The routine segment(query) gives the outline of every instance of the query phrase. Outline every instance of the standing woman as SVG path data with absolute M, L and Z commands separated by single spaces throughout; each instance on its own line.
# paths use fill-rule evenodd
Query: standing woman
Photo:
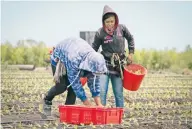
M 124 107 L 123 87 L 122 82 L 123 75 L 122 74 L 122 69 L 121 64 L 120 62 L 128 60 L 132 62 L 132 57 L 134 53 L 134 41 L 133 37 L 125 25 L 119 24 L 118 16 L 117 15 L 110 7 L 106 5 L 104 8 L 103 12 L 102 21 L 103 27 L 98 30 L 95 36 L 92 46 L 95 51 L 98 51 L 99 47 L 102 46 L 102 51 L 101 53 L 104 57 L 106 61 L 109 72 L 108 74 L 101 75 L 100 78 L 100 93 L 101 101 L 103 105 L 106 105 L 106 99 L 108 90 L 109 80 L 110 78 L 112 84 L 113 92 L 115 97 L 116 107 Z M 125 55 L 125 39 L 127 40 L 129 53 L 128 55 Z

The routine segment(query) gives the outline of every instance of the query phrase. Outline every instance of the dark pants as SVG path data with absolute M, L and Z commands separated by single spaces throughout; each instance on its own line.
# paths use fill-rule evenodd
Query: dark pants
M 69 83 L 67 75 L 65 75 L 60 78 L 60 83 L 56 83 L 55 86 L 54 86 L 49 90 L 47 96 L 46 94 L 45 100 L 52 101 L 55 96 L 60 94 L 66 91 L 67 90 L 68 90 L 67 95 L 66 101 L 65 104 L 67 105 L 71 105 L 75 104 L 76 98 L 76 96 L 71 86 L 67 89 L 67 86 L 71 83 Z M 55 73 L 56 67 L 52 65 L 51 64 L 52 68 L 53 76 Z

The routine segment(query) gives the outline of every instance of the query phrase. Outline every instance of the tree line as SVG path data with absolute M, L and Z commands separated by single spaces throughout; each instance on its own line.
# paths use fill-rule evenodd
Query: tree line
M 162 69 L 166 69 L 177 70 L 187 68 L 192 70 L 192 49 L 190 45 L 187 45 L 184 51 L 178 53 L 176 49 L 166 49 L 162 50 L 148 49 L 144 49 L 140 50 L 136 49 L 135 51 L 134 58 L 134 62 L 142 65 L 149 69 L 158 70 Z M 50 48 L 48 48 L 44 42 L 38 42 L 34 40 L 30 39 L 31 40 L 19 40 L 16 45 L 13 45 L 9 42 L 1 43 L 1 64 L 5 65 L 20 64 L 32 64 L 36 66 L 47 66 L 48 64 L 45 60 L 49 59 L 49 52 Z

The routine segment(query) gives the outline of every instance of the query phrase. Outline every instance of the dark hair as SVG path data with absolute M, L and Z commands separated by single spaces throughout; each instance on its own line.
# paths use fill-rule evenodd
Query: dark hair
M 103 21 L 104 21 L 110 17 L 115 17 L 116 19 L 116 17 L 115 13 L 106 13 L 103 17 Z

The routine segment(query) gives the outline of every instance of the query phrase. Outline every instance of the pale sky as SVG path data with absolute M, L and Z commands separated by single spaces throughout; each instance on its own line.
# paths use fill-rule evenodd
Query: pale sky
M 176 1 L 168 2 L 164 1 L 160 2 L 155 1 L 151 2 L 138 1 L 134 2 L 128 1 L 119 2 L 115 1 L 83 2 L 84 1 L 79 2 L 59 1 L 61 2 L 49 1 L 37 1 L 31 2 L 27 1 L 7 2 L 3 1 L 5 2 L 1 2 L 1 42 L 10 41 L 12 44 L 16 44 L 17 41 L 23 39 L 33 39 L 37 41 L 41 41 L 46 42 L 47 46 L 51 46 L 55 45 L 60 41 L 68 37 L 74 36 L 79 38 L 79 31 L 95 31 L 99 29 L 102 25 L 101 18 L 103 11 L 104 5 L 109 5 L 118 14 L 120 23 L 125 24 L 134 37 L 135 41 L 135 45 L 136 49 L 141 49 L 143 48 L 148 49 L 152 48 L 159 49 L 163 49 L 166 47 L 170 49 L 173 48 L 177 48 L 177 50 L 184 50 L 184 49 L 188 43 L 192 46 L 192 1 L 185 2 L 179 1 L 181 2 Z

